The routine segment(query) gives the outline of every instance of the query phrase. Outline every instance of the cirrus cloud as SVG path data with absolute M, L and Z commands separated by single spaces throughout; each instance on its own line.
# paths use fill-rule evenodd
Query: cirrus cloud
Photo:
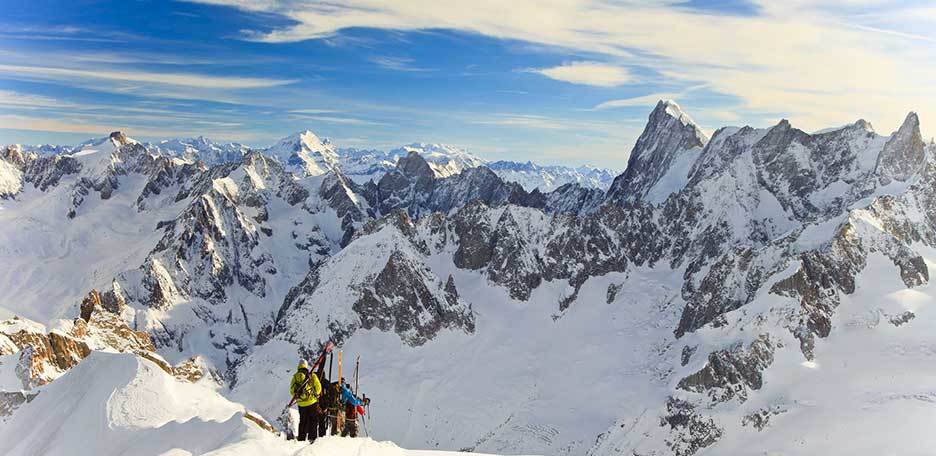
M 661 82 L 673 86 L 704 84 L 712 91 L 740 100 L 739 107 L 743 112 L 785 116 L 807 130 L 866 117 L 879 124 L 896 126 L 908 110 L 917 110 L 930 129 L 936 131 L 936 62 L 936 49 L 927 38 L 935 38 L 936 20 L 926 14 L 914 14 L 916 25 L 910 33 L 899 28 L 907 21 L 896 20 L 904 9 L 895 6 L 862 11 L 862 2 L 849 2 L 847 9 L 824 0 L 800 0 L 788 2 L 754 0 L 756 15 L 728 15 L 710 11 L 691 11 L 679 6 L 686 2 L 661 0 L 652 2 L 587 0 L 551 1 L 531 0 L 462 2 L 349 0 L 341 3 L 288 0 L 193 0 L 198 2 L 227 5 L 248 11 L 277 14 L 293 20 L 291 25 L 245 34 L 246 39 L 273 43 L 325 38 L 355 27 L 408 31 L 434 29 L 450 29 L 603 56 L 600 60 L 650 72 Z M 557 67 L 552 75 L 577 83 L 588 83 L 580 70 Z
M 532 69 L 528 71 L 540 74 L 555 80 L 576 84 L 603 87 L 615 87 L 633 81 L 633 77 L 627 69 L 617 66 L 598 62 L 586 61 L 575 61 L 552 67 L 546 68 Z

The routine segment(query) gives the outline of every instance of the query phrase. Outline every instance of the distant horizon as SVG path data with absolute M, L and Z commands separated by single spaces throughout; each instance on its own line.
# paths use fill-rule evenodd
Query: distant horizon
M 936 134 L 936 45 L 936 7 L 924 1 L 848 3 L 812 1 L 773 3 L 765 0 L 655 0 L 651 2 L 584 0 L 546 4 L 521 0 L 506 5 L 348 1 L 324 4 L 294 1 L 194 0 L 138 3 L 113 0 L 42 3 L 0 0 L 4 13 L 0 46 L 0 144 L 73 143 L 117 129 L 144 140 L 199 136 L 258 147 L 307 128 L 343 147 L 384 150 L 414 141 L 456 145 L 486 159 L 623 168 L 650 111 L 658 99 L 675 99 L 708 135 L 723 125 L 772 126 L 784 118 L 807 133 L 865 118 L 883 135 L 896 130 L 909 110 L 919 113 L 924 133 Z
M 326 136 L 321 135 L 310 128 L 298 130 L 262 144 L 256 144 L 218 138 L 203 134 L 188 136 L 169 136 L 159 137 L 137 136 L 127 131 L 118 129 L 109 131 L 100 135 L 90 137 L 76 133 L 65 133 L 63 137 L 81 138 L 66 142 L 51 142 L 47 141 L 33 142 L 0 142 L 0 146 L 19 144 L 29 146 L 75 146 L 84 142 L 106 138 L 111 132 L 122 132 L 132 139 L 145 143 L 157 144 L 164 141 L 197 139 L 201 137 L 218 144 L 237 144 L 261 151 L 273 145 L 278 141 L 306 131 L 310 131 L 324 141 L 328 141 L 337 150 L 371 150 L 386 153 L 405 147 L 419 144 L 428 145 L 440 145 L 454 147 L 489 162 L 503 161 L 524 164 L 529 162 L 541 166 L 556 166 L 574 168 L 589 167 L 609 171 L 615 174 L 623 172 L 628 165 L 625 158 L 620 166 L 605 166 L 585 161 L 565 161 L 561 159 L 548 161 L 526 158 L 520 159 L 509 156 L 488 157 L 460 145 L 444 142 L 432 142 L 415 140 L 382 147 L 345 146 Z M 900 125 L 888 132 L 879 131 L 874 125 L 863 118 L 859 118 L 854 121 L 840 125 L 827 127 L 812 131 L 804 131 L 809 134 L 818 134 L 847 127 L 861 121 L 867 122 L 876 133 L 883 136 L 888 136 L 894 133 Z M 928 136 L 923 132 L 924 142 L 936 142 L 936 136 Z M 698 125 L 709 138 L 715 132 Z M 748 125 L 723 125 L 716 128 L 750 126 Z M 626 153 L 628 157 L 634 144 L 631 144 Z M 775 124 L 753 128 L 772 128 Z M 672 101 L 678 104 L 677 100 L 661 100 L 657 102 Z M 4 133 L 4 129 L 0 127 L 0 138 Z M 789 119 L 780 119 L 778 123 Z M 798 128 L 795 124 L 791 124 L 793 128 Z M 28 135 L 36 132 L 27 131 Z M 54 137 L 60 133 L 52 133 Z M 916 112 L 911 110 L 907 114 Z M 690 117 L 693 115 L 687 112 Z

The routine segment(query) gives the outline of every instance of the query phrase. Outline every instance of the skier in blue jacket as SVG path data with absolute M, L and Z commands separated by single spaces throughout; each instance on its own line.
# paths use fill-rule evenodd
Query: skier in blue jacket
M 358 414 L 365 415 L 364 403 L 353 394 L 347 384 L 341 386 L 341 401 L 344 405 L 345 409 L 345 421 L 341 436 L 344 437 L 348 436 L 353 437 L 357 437 L 358 431 Z

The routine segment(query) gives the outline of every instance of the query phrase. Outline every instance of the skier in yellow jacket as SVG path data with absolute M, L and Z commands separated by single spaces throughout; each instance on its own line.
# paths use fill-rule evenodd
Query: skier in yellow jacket
M 299 423 L 297 440 L 302 441 L 307 439 L 311 442 L 315 440 L 319 434 L 320 415 L 317 402 L 322 392 L 321 382 L 316 374 L 310 373 L 307 362 L 303 359 L 297 367 L 297 371 L 292 378 L 290 392 L 295 399 L 299 410 Z

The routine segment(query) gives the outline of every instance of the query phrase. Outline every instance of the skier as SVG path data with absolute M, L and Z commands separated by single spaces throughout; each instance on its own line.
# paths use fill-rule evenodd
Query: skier
M 363 402 L 352 393 L 349 385 L 346 384 L 341 386 L 341 401 L 344 405 L 345 420 L 343 429 L 341 435 L 343 437 L 357 437 L 358 431 L 358 415 L 364 415 L 364 411 Z
M 330 435 L 337 435 L 340 431 L 339 415 L 341 412 L 341 383 L 337 381 L 332 382 L 328 382 L 324 388 L 321 403 L 321 407 L 331 429 Z
M 322 392 L 322 387 L 317 375 L 311 373 L 305 360 L 301 360 L 291 382 L 290 391 L 298 406 L 300 416 L 297 441 L 304 441 L 307 437 L 311 443 L 318 437 L 319 432 L 318 428 L 320 420 L 317 401 Z

